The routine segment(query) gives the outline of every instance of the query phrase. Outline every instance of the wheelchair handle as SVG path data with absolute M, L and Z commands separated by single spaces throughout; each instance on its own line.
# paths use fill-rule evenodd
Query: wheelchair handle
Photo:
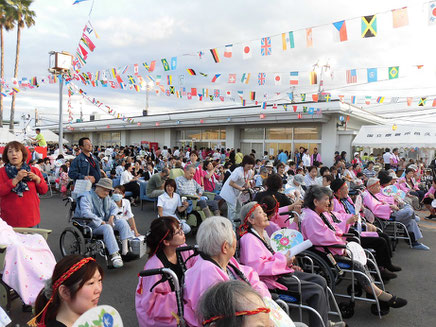
M 156 269 L 152 269 L 141 271 L 139 274 L 140 277 L 152 276 L 153 275 L 164 274 L 164 268 L 158 268 Z
M 199 248 L 197 247 L 199 246 L 194 245 L 192 246 L 184 246 L 176 248 L 176 252 L 181 253 L 179 252 L 191 251 L 191 250 L 193 251 Z

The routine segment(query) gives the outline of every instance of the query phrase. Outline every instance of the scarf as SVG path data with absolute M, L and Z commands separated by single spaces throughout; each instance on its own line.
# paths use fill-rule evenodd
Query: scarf
M 31 180 L 30 178 L 26 176 L 12 189 L 12 192 L 15 192 L 18 196 L 19 197 L 23 197 L 23 192 L 28 191 L 29 189 L 27 182 L 30 182 Z M 6 173 L 8 177 L 8 178 L 13 179 L 17 176 L 18 172 L 18 169 L 14 166 L 9 163 L 8 162 L 5 166 Z M 30 166 L 26 164 L 24 161 L 20 169 L 21 170 L 25 169 L 28 173 L 29 172 L 31 171 Z

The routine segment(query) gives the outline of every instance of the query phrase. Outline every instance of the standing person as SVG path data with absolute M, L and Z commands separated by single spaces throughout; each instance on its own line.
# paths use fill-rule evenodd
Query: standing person
M 314 149 L 313 155 L 312 153 L 311 158 L 311 160 L 310 165 L 312 166 L 317 162 L 321 162 L 321 156 L 319 152 L 318 154 L 318 150 L 316 146 Z
M 239 165 L 240 164 L 242 163 L 244 155 L 243 154 L 239 148 L 238 148 L 235 155 L 235 164 Z
M 390 153 L 390 149 L 386 147 L 385 152 L 383 155 L 383 161 L 385 168 L 385 170 L 387 170 L 391 169 L 391 158 L 392 154 Z
M 392 169 L 396 172 L 398 171 L 399 163 L 400 163 L 399 152 L 398 148 L 394 148 L 391 155 L 390 162 L 391 169 Z
M 75 158 L 71 164 L 70 169 L 68 173 L 69 177 L 75 181 L 78 179 L 82 179 L 89 180 L 93 184 L 97 183 L 101 177 L 100 167 L 97 159 L 92 153 L 93 146 L 89 138 L 85 137 L 79 139 L 79 146 L 81 150 L 80 154 Z
M 3 152 L 3 159 L 5 166 L 0 169 L 0 208 L 2 219 L 9 225 L 13 227 L 37 227 L 40 222 L 39 194 L 44 194 L 48 191 L 48 187 L 39 169 L 35 167 L 30 167 L 26 162 L 28 153 L 24 145 L 16 141 L 12 141 L 7 144 Z
M 302 157 L 303 166 L 306 167 L 310 167 L 311 158 L 308 153 L 308 150 L 306 149 L 304 149 Z
M 220 196 L 227 202 L 228 210 L 228 217 L 233 223 L 236 218 L 238 218 L 241 205 L 238 198 L 242 191 L 243 191 L 250 187 L 250 181 L 253 177 L 254 173 L 252 169 L 254 167 L 255 161 L 253 157 L 247 155 L 243 157 L 240 167 L 235 168 L 229 177 L 224 184 L 220 193 Z
M 278 161 L 284 164 L 286 164 L 286 163 L 288 159 L 288 157 L 285 152 L 281 149 L 280 148 L 279 153 L 277 157 Z
M 37 145 L 38 146 L 43 147 L 47 147 L 47 144 L 44 137 L 41 133 L 41 130 L 38 128 L 35 130 L 36 134 L 35 138 L 31 138 L 31 140 L 35 141 Z
M 102 290 L 103 270 L 92 257 L 84 258 L 79 255 L 71 255 L 65 257 L 56 264 L 51 279 L 46 281 L 46 285 L 39 294 L 35 304 L 35 312 L 37 315 L 27 324 L 49 327 L 71 327 L 80 316 L 88 310 L 97 306 Z

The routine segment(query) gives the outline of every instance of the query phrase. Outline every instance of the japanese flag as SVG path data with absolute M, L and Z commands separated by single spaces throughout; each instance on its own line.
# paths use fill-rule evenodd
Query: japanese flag
M 274 76 L 274 84 L 277 85 L 281 85 L 282 83 L 281 74 L 279 73 L 275 73 Z
M 244 60 L 247 59 L 251 58 L 252 56 L 252 48 L 250 44 L 244 44 L 242 47 L 242 56 Z

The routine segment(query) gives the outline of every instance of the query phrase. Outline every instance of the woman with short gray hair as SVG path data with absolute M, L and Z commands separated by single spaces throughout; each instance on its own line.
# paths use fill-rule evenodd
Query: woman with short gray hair
M 185 272 L 185 288 L 184 292 L 185 308 L 185 318 L 190 326 L 202 326 L 196 315 L 198 301 L 202 294 L 210 287 L 219 282 L 234 280 L 240 280 L 250 285 L 263 296 L 271 297 L 266 285 L 260 281 L 258 274 L 251 268 L 239 264 L 234 257 L 236 246 L 236 239 L 231 222 L 226 218 L 217 216 L 213 216 L 205 220 L 200 226 L 197 233 L 197 242 L 199 246 L 200 254 L 195 264 Z
M 336 261 L 345 262 L 355 269 L 365 274 L 370 278 L 366 278 L 360 274 L 355 274 L 355 277 L 365 290 L 368 293 L 377 297 L 380 302 L 381 309 L 388 312 L 389 307 L 398 308 L 405 306 L 407 302 L 406 300 L 388 293 L 379 288 L 374 284 L 367 268 L 362 264 L 357 261 L 353 261 L 348 255 L 344 248 L 333 248 L 328 246 L 341 245 L 346 245 L 347 241 L 344 238 L 342 230 L 338 225 L 340 221 L 336 220 L 336 217 L 330 214 L 333 197 L 333 193 L 329 188 L 317 186 L 311 186 L 306 192 L 303 207 L 303 218 L 301 224 L 301 231 L 305 239 L 309 239 L 320 252 L 328 252 L 335 256 Z

